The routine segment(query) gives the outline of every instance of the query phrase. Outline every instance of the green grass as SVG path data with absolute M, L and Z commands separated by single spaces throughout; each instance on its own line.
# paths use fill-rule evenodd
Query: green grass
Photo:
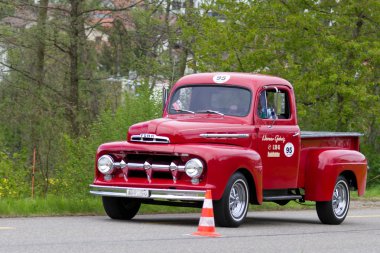
M 82 215 L 105 215 L 105 213 L 101 202 L 101 198 L 90 196 L 85 199 L 74 199 L 51 196 L 44 198 L 39 198 L 33 199 L 29 198 L 23 199 L 0 199 L 0 217 L 22 217 L 45 216 L 59 216 Z M 138 214 L 167 213 L 200 213 L 200 209 L 198 208 L 173 207 L 169 206 L 145 205 L 143 204 Z M 285 206 L 280 206 L 273 203 L 265 203 L 260 206 L 250 206 L 250 210 L 273 210 L 296 209 L 304 209 L 311 208 L 308 206 L 301 205 L 291 202 Z
M 49 196 L 46 198 L 37 198 L 33 199 L 29 198 L 21 199 L 0 199 L 0 217 L 21 217 L 44 216 L 59 216 L 82 215 L 105 215 L 101 199 L 100 197 L 89 196 L 84 199 Z M 170 206 L 142 205 L 139 214 L 162 213 L 178 213 L 199 212 L 200 209 L 196 208 L 170 207 Z
M 104 214 L 100 199 L 91 197 L 84 199 L 70 199 L 59 197 L 50 196 L 46 198 L 39 198 L 33 199 L 29 198 L 21 199 L 0 199 L 0 217 L 8 217 L 31 216 L 50 216 L 73 215 L 89 215 Z
M 82 215 L 105 215 L 102 205 L 100 197 L 92 196 L 90 195 L 84 198 L 66 198 L 54 196 L 50 196 L 46 198 L 39 198 L 33 199 L 29 198 L 21 199 L 6 199 L 0 198 L 0 217 L 18 217 L 41 216 L 59 216 Z M 250 206 L 250 210 L 254 211 L 281 210 L 297 210 L 310 209 L 315 207 L 314 202 L 306 202 L 305 204 L 301 205 L 291 200 L 287 205 L 283 206 L 273 203 L 265 203 L 261 206 L 253 205 Z M 142 205 L 139 214 L 162 213 L 177 213 L 200 212 L 200 209 L 196 208 L 189 208 L 149 205 Z M 352 199 L 357 200 L 380 201 L 380 185 L 369 189 L 367 189 L 365 196 L 358 198 L 354 192 L 352 192 Z
M 374 186 L 369 188 L 367 188 L 365 193 L 364 196 L 360 197 L 356 197 L 358 196 L 354 194 L 352 194 L 352 199 L 357 200 L 367 200 L 376 201 L 380 201 L 380 186 Z

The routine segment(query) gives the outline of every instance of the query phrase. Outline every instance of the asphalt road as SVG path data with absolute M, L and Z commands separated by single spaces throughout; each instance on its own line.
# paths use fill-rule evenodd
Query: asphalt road
M 376 252 L 380 252 L 380 207 L 370 208 L 351 209 L 345 222 L 338 226 L 324 225 L 320 224 L 315 211 L 284 211 L 250 212 L 246 223 L 238 228 L 216 228 L 217 232 L 222 234 L 222 238 L 210 238 L 191 236 L 190 234 L 196 231 L 200 214 L 162 215 L 139 215 L 132 221 L 114 221 L 104 216 L 20 218 L 0 218 L 0 253 L 55 252 L 73 253 L 88 252 L 92 253 L 105 252 L 121 253 L 130 252 L 219 252 L 316 252 L 320 253 L 335 252 Z

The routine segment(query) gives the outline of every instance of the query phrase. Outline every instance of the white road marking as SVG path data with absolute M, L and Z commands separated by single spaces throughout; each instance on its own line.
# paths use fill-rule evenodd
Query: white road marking
M 17 228 L 11 227 L 0 227 L 0 230 L 13 230 Z
M 380 218 L 380 215 L 358 215 L 356 216 L 348 216 L 348 218 Z

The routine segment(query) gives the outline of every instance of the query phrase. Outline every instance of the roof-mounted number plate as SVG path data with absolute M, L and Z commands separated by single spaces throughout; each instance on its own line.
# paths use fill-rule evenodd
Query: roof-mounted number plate
M 126 192 L 127 197 L 140 198 L 147 198 L 151 195 L 150 194 L 149 190 L 143 189 L 127 189 Z

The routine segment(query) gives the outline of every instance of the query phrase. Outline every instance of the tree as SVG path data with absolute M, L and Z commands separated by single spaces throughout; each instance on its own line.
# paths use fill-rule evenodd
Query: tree
M 39 152 L 37 157 L 38 179 L 41 186 L 41 191 L 47 195 L 50 177 L 54 175 L 62 160 L 59 146 L 62 140 L 62 134 L 67 133 L 76 137 L 87 132 L 86 126 L 96 119 L 99 114 L 107 105 L 109 99 L 99 99 L 105 97 L 112 86 L 101 79 L 109 76 L 97 70 L 97 62 L 95 44 L 87 41 L 88 32 L 92 31 L 96 25 L 89 22 L 89 18 L 92 13 L 105 9 L 112 11 L 120 11 L 117 9 L 100 6 L 98 1 L 63 1 L 53 4 L 46 0 L 41 0 L 37 5 L 27 1 L 2 1 L 1 4 L 9 9 L 9 17 L 5 23 L 10 25 L 1 25 L 0 39 L 7 53 L 7 58 L 1 64 L 9 69 L 9 73 L 3 75 L 0 87 L 0 108 L 2 109 L 0 131 L 1 138 L 12 154 L 26 150 L 30 155 L 35 146 Z M 108 84 L 109 88 L 103 85 Z
M 299 121 L 303 129 L 342 131 L 359 131 L 365 134 L 363 146 L 370 157 L 372 153 L 379 153 L 379 133 L 380 123 L 379 110 L 380 106 L 379 85 L 379 62 L 380 36 L 378 29 L 380 22 L 380 7 L 377 1 L 339 1 L 331 0 L 319 1 L 305 0 L 301 1 L 291 0 L 267 1 L 241 1 L 237 2 L 219 0 L 205 3 L 199 13 L 203 16 L 192 23 L 183 23 L 182 30 L 194 35 L 193 52 L 199 71 L 237 71 L 266 73 L 286 78 L 293 83 L 297 97 Z M 372 176 L 380 174 L 378 159 L 369 162 L 372 168 Z

